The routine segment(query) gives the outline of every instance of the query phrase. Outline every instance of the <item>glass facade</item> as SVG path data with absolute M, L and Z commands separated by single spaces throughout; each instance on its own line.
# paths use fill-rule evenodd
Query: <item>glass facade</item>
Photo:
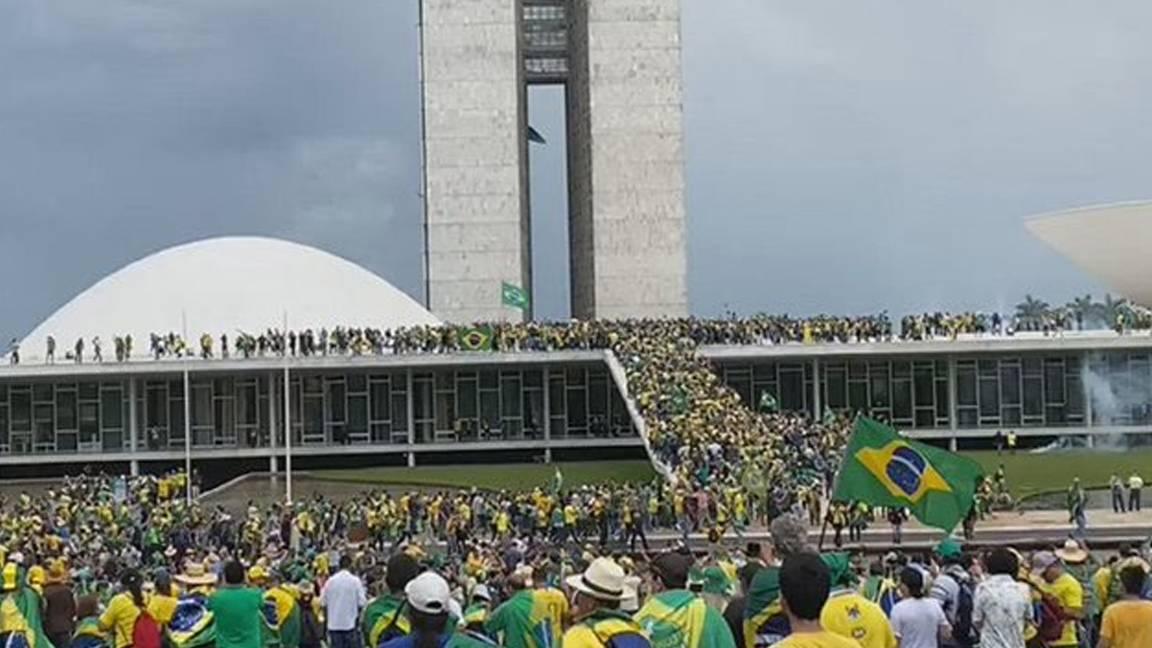
M 301 446 L 407 444 L 411 432 L 415 443 L 521 440 L 544 440 L 547 425 L 552 439 L 626 437 L 636 434 L 618 390 L 604 366 L 570 366 L 559 367 L 442 369 L 427 371 L 292 372 L 290 379 L 293 444 Z M 185 441 L 183 376 L 136 378 L 136 403 L 130 403 L 130 381 L 0 383 L 0 455 L 125 451 L 131 449 L 131 424 L 134 405 L 140 450 L 183 450 Z M 271 446 L 270 430 L 277 430 L 277 446 L 282 444 L 279 419 L 283 416 L 283 377 L 281 372 L 190 377 L 190 427 L 193 448 L 258 448 Z
M 1091 353 L 1087 355 L 1032 354 L 959 357 L 955 359 L 955 425 L 958 429 L 1152 425 L 1152 360 L 1148 353 Z M 837 411 L 866 412 L 906 429 L 950 429 L 953 402 L 948 359 L 891 358 L 819 359 L 820 406 Z M 807 411 L 819 417 L 812 387 L 813 361 L 797 362 L 772 362 L 722 365 L 723 379 L 748 403 L 756 404 L 762 391 L 769 391 L 785 411 Z

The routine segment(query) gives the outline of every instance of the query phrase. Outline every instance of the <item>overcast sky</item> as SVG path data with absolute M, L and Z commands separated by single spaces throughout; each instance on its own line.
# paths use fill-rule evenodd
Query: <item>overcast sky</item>
M 682 0 L 691 303 L 694 312 L 856 312 L 1009 307 L 1028 291 L 1058 302 L 1099 286 L 1027 235 L 1021 222 L 1033 214 L 1079 205 L 1152 197 L 1152 38 L 1152 3 L 1136 0 L 1099 3 L 1052 0 L 879 2 L 807 0 Z M 354 260 L 421 299 L 416 0 L 163 0 L 0 0 L 0 338 L 23 334 L 86 286 L 136 258 L 178 243 L 228 234 L 262 234 L 308 243 Z M 551 142 L 534 150 L 536 220 L 539 239 L 537 301 L 543 316 L 565 315 L 562 115 L 557 91 L 533 92 L 532 121 Z

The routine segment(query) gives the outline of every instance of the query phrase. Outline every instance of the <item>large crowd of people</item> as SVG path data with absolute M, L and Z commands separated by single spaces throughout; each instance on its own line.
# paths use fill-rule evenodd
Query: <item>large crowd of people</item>
M 492 333 L 484 348 L 500 351 L 557 350 L 576 348 L 605 348 L 613 330 L 618 337 L 641 327 L 673 326 L 685 331 L 698 344 L 721 345 L 888 342 L 955 339 L 961 336 L 1011 336 L 1021 332 L 1040 332 L 1046 335 L 1061 335 L 1067 331 L 1110 329 L 1120 334 L 1152 330 L 1152 311 L 1123 301 L 1098 304 L 1074 302 L 1058 308 L 1031 301 L 1018 305 L 1015 314 L 970 311 L 954 313 L 940 311 L 904 315 L 896 327 L 887 312 L 860 316 L 817 315 L 808 317 L 762 314 L 747 317 L 729 316 L 715 319 L 687 318 L 677 320 L 499 323 L 403 327 L 392 330 L 369 326 L 339 326 L 282 331 L 274 327 L 258 333 L 240 332 L 233 335 L 201 333 L 197 339 L 186 340 L 180 332 L 150 333 L 148 355 L 154 359 L 288 356 L 351 355 L 452 352 L 472 348 L 461 342 L 470 330 L 483 329 Z M 103 343 L 97 335 L 91 339 L 79 338 L 63 354 L 63 359 L 77 363 L 104 360 Z M 133 359 L 134 342 L 131 335 L 117 335 L 112 338 L 116 361 Z M 57 342 L 54 336 L 46 337 L 43 359 L 47 364 L 57 362 Z M 17 365 L 22 357 L 19 341 L 15 338 L 9 344 L 8 363 Z
M 1126 546 L 1109 555 L 1071 539 L 1027 556 L 1004 546 L 978 553 L 949 538 L 930 551 L 872 555 L 820 552 L 803 517 L 785 512 L 771 520 L 769 542 L 735 547 L 716 538 L 695 554 L 682 542 L 634 549 L 627 545 L 633 529 L 673 523 L 677 510 L 647 509 L 641 499 L 668 485 L 541 489 L 525 493 L 445 492 L 369 493 L 340 502 L 318 497 L 290 504 L 251 505 L 235 512 L 188 502 L 184 495 L 192 480 L 173 472 L 160 477 L 72 477 L 44 495 L 23 494 L 0 503 L 0 644 L 10 648 L 197 648 L 328 648 L 456 646 L 674 648 L 846 647 L 885 648 L 1088 646 L 1123 648 L 1152 646 L 1152 606 L 1147 553 Z

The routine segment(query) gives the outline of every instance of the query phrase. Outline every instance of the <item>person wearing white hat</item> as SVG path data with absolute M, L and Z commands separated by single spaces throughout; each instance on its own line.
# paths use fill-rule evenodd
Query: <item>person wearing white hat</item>
M 406 604 L 409 610 L 411 629 L 409 634 L 392 639 L 381 644 L 380 648 L 482 648 L 496 645 L 486 638 L 467 631 L 452 633 L 449 626 L 453 604 L 450 586 L 443 577 L 433 571 L 427 571 L 408 582 L 404 589 Z
M 651 644 L 637 623 L 627 614 L 620 610 L 621 601 L 635 596 L 628 586 L 625 571 L 613 560 L 601 557 L 594 560 L 582 574 L 570 576 L 565 582 L 573 592 L 572 605 L 572 619 L 574 624 L 564 634 L 562 644 L 565 648 L 601 648 L 605 646 L 613 646 L 633 648 L 650 648 Z

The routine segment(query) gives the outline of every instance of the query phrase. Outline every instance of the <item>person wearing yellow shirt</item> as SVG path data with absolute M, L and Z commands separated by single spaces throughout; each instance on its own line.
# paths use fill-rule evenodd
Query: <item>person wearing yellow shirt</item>
M 500 510 L 495 519 L 495 523 L 497 534 L 500 538 L 505 538 L 508 536 L 510 529 L 510 517 L 506 510 Z
M 571 609 L 572 625 L 563 635 L 562 644 L 565 648 L 602 648 L 606 646 L 628 646 L 632 648 L 650 648 L 651 644 L 639 625 L 627 614 L 620 611 L 621 602 L 630 595 L 635 596 L 626 585 L 626 575 L 622 567 L 609 558 L 596 558 L 583 573 L 569 577 L 566 582 L 573 593 Z
M 822 611 L 829 597 L 831 589 L 831 579 L 828 567 L 820 557 L 813 553 L 801 552 L 790 554 L 784 559 L 779 571 L 780 596 L 781 606 L 789 621 L 791 634 L 781 641 L 775 644 L 775 648 L 860 648 L 861 644 L 826 629 L 821 622 Z
M 147 608 L 148 612 L 162 629 L 166 628 L 174 616 L 177 606 L 178 598 L 172 584 L 171 576 L 165 571 L 161 571 L 154 576 L 154 592 L 148 601 Z
M 1051 648 L 1073 648 L 1079 645 L 1077 633 L 1077 622 L 1083 615 L 1083 607 L 1084 597 L 1082 587 L 1074 577 L 1064 571 L 1063 564 L 1053 552 L 1041 551 L 1034 555 L 1032 561 L 1032 574 L 1038 579 L 1040 590 L 1056 599 L 1059 603 L 1066 621 L 1060 638 L 1050 644 Z
M 104 612 L 99 619 L 99 626 L 102 631 L 112 633 L 114 637 L 114 648 L 126 648 L 132 645 L 135 623 L 142 610 L 148 607 L 142 591 L 142 578 L 139 572 L 133 569 L 129 569 L 124 571 L 120 580 L 122 588 L 121 592 L 113 596 Z
M 822 557 L 829 571 L 832 590 L 820 613 L 820 624 L 826 631 L 857 641 L 862 648 L 896 648 L 897 641 L 888 618 L 879 606 L 861 595 L 854 589 L 856 578 L 846 554 L 828 554 Z
M 1098 648 L 1144 648 L 1152 645 L 1152 602 L 1143 600 L 1141 596 L 1149 574 L 1141 565 L 1132 564 L 1122 568 L 1119 572 L 1119 577 L 1123 585 L 1124 597 L 1106 608 L 1102 617 Z

